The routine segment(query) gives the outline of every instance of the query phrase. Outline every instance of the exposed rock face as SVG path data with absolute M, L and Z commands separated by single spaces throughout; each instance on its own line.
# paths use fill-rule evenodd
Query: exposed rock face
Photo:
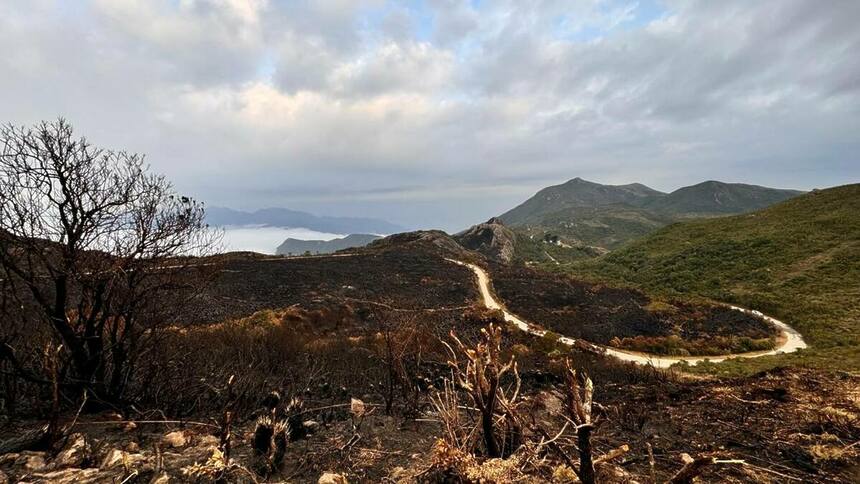
M 494 217 L 484 223 L 476 225 L 454 236 L 458 243 L 468 249 L 476 251 L 490 258 L 506 263 L 512 262 L 515 254 L 515 235 L 513 231 L 504 225 L 499 218 Z

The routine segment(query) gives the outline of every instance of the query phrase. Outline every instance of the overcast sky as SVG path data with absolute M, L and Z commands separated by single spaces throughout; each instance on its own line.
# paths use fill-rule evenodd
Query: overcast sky
M 709 179 L 804 189 L 860 182 L 860 0 L 638 0 L 363 1 L 189 0 L 6 0 L 0 2 L 0 119 L 22 125 L 63 115 L 96 144 L 146 153 L 152 168 L 169 176 L 181 191 L 215 205 L 247 209 L 279 206 L 329 215 L 374 215 L 410 227 L 459 229 L 507 210 L 543 187 L 578 176 L 603 183 L 641 182 L 664 191 Z

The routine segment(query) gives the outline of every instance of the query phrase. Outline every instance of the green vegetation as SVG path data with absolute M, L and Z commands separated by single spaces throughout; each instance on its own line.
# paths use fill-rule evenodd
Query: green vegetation
M 618 185 L 603 185 L 576 178 L 563 184 L 545 188 L 523 203 L 500 216 L 504 223 L 538 239 L 548 235 L 559 237 L 560 241 L 571 246 L 592 246 L 608 249 L 614 249 L 626 242 L 641 237 L 675 221 L 693 218 L 710 217 L 744 213 L 764 208 L 799 195 L 799 191 L 774 189 L 759 186 L 708 181 L 666 194 L 640 184 Z
M 585 244 L 603 248 L 612 249 L 627 241 L 644 236 L 670 223 L 671 218 L 652 213 L 647 210 L 622 204 L 614 204 L 603 206 L 566 209 L 545 215 L 539 224 L 523 226 L 521 230 L 538 238 L 548 235 L 558 236 L 561 241 L 570 244 Z
M 523 263 L 535 263 L 562 264 L 584 259 L 594 258 L 602 252 L 597 248 L 577 246 L 565 246 L 545 240 L 546 234 L 539 236 L 518 230 L 514 232 L 516 237 L 515 244 L 514 260 Z
M 697 368 L 724 373 L 742 373 L 785 364 L 860 370 L 860 185 L 855 184 L 810 193 L 757 212 L 743 215 L 674 224 L 601 258 L 545 267 L 593 279 L 631 284 L 661 296 L 692 298 L 703 297 L 758 309 L 790 324 L 803 334 L 811 348 L 795 354 L 737 361 Z
M 773 338 L 751 338 L 747 336 L 716 336 L 690 340 L 686 340 L 678 335 L 674 334 L 664 337 L 657 337 L 640 335 L 635 337 L 615 338 L 610 342 L 611 346 L 634 351 L 653 354 L 677 356 L 688 356 L 695 355 L 712 356 L 735 353 L 739 353 L 772 350 L 775 342 Z

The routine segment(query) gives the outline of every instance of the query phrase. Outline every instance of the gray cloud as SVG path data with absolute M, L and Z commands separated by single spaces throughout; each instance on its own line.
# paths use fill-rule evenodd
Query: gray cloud
M 776 0 L 758 2 L 674 0 L 656 4 L 646 1 L 507 1 L 472 3 L 435 0 L 429 2 L 224 0 L 92 0 L 73 4 L 59 0 L 34 0 L 0 5 L 0 99 L 6 122 L 27 123 L 64 114 L 95 142 L 147 153 L 152 166 L 175 180 L 180 189 L 212 203 L 248 208 L 283 206 L 332 214 L 381 216 L 405 225 L 456 229 L 504 210 L 544 185 L 580 176 L 610 183 L 640 181 L 664 190 L 710 178 L 801 188 L 856 182 L 860 176 L 860 29 L 860 2 Z

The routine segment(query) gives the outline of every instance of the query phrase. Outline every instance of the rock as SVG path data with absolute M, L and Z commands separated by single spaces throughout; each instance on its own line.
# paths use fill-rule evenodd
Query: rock
M 62 470 L 48 473 L 35 474 L 32 476 L 38 478 L 38 482 L 48 482 L 54 484 L 93 484 L 107 481 L 105 476 L 99 476 L 99 469 L 91 468 L 86 469 L 70 468 Z
M 19 455 L 18 459 L 16 460 L 15 464 L 22 467 L 29 472 L 36 472 L 42 470 L 46 467 L 45 452 L 22 451 Z
M 9 482 L 9 480 L 6 474 L 1 470 L 0 471 L 0 484 L 8 484 Z
M 348 484 L 347 479 L 343 475 L 329 472 L 324 472 L 320 477 L 317 484 Z
M 125 450 L 130 453 L 136 453 L 140 451 L 140 447 L 138 443 L 134 441 L 132 441 L 125 445 Z
M 497 218 L 493 218 L 484 223 L 476 225 L 454 236 L 455 240 L 465 248 L 479 252 L 488 257 L 509 264 L 514 258 L 516 237 L 513 231 L 507 227 Z
M 64 448 L 58 454 L 54 460 L 51 467 L 53 469 L 61 469 L 73 467 L 83 467 L 83 465 L 90 457 L 91 453 L 91 449 L 84 435 L 79 433 L 70 435 Z
M 308 434 L 314 434 L 319 431 L 320 427 L 319 423 L 313 420 L 307 420 L 302 423 L 303 427 Z
M 113 449 L 108 452 L 100 467 L 103 470 L 114 469 L 120 467 L 125 467 L 130 468 L 146 460 L 145 457 L 138 453 L 131 453 L 118 449 Z
M 166 445 L 175 448 L 183 447 L 188 444 L 187 439 L 182 431 L 176 431 L 166 434 L 162 439 L 162 443 Z
M 123 431 L 127 433 L 133 431 L 137 429 L 137 424 L 133 422 L 129 422 L 123 426 Z

